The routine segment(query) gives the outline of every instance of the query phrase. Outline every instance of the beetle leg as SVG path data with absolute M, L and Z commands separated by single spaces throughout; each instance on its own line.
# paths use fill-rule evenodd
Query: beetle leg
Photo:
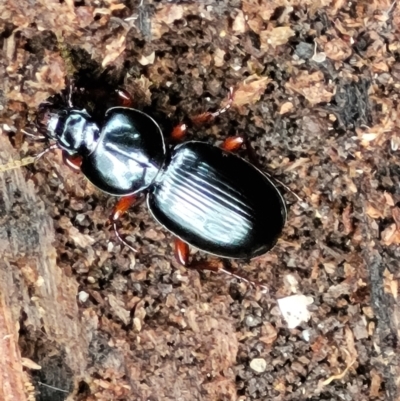
M 124 245 L 128 247 L 131 251 L 137 252 L 137 250 L 130 245 L 127 241 L 122 238 L 118 230 L 117 223 L 122 215 L 124 213 L 133 205 L 137 202 L 137 195 L 128 195 L 120 198 L 114 207 L 111 214 L 109 219 L 113 226 L 114 232 L 118 240 Z
M 189 245 L 177 237 L 175 240 L 174 251 L 175 258 L 179 264 L 183 265 L 184 266 L 188 266 L 189 264 Z
M 303 202 L 303 201 L 299 195 L 297 194 L 285 184 L 283 182 L 276 178 L 272 176 L 267 173 L 264 172 L 270 179 L 282 187 L 287 191 L 291 193 L 299 202 Z
M 174 251 L 175 257 L 178 263 L 188 268 L 194 268 L 200 270 L 208 270 L 218 274 L 220 272 L 245 282 L 253 286 L 261 287 L 261 288 L 269 290 L 266 286 L 257 282 L 252 281 L 243 276 L 229 271 L 224 268 L 220 267 L 219 264 L 216 264 L 209 261 L 205 262 L 196 263 L 192 265 L 189 264 L 189 245 L 180 239 L 176 237 L 175 242 Z
M 188 268 L 193 268 L 201 270 L 209 270 L 214 272 L 218 272 L 219 270 L 218 266 L 213 265 L 209 262 L 205 263 L 201 262 L 202 263 L 189 264 L 189 245 L 185 242 L 178 238 L 175 238 L 174 247 L 174 255 L 176 260 L 179 264 Z
M 124 107 L 132 108 L 134 106 L 134 102 L 133 98 L 129 92 L 124 89 L 116 89 L 115 92 L 117 96 L 118 100 L 117 101 L 119 106 Z
M 218 271 L 228 275 L 241 281 L 245 282 L 254 287 L 259 287 L 267 291 L 269 291 L 269 288 L 265 285 L 261 283 L 254 281 L 250 280 L 247 278 L 243 276 L 236 273 L 234 273 L 223 268 L 220 268 Z
M 259 162 L 253 147 L 252 146 L 246 135 L 235 135 L 237 136 L 232 136 L 225 139 L 223 143 L 220 145 L 222 149 L 233 152 L 239 150 L 244 143 L 246 152 L 250 162 L 258 168 L 261 169 L 261 166 Z
M 185 123 L 181 123 L 174 127 L 170 136 L 173 141 L 177 142 L 182 141 L 186 134 L 187 130 L 187 126 Z
M 261 169 L 261 166 L 258 160 L 255 152 L 251 144 L 246 135 L 235 135 L 237 136 L 232 136 L 225 139 L 223 143 L 219 146 L 223 149 L 232 152 L 237 151 L 241 148 L 244 143 L 246 151 L 248 157 L 252 164 L 256 166 L 257 168 Z
M 190 118 L 193 123 L 197 125 L 203 124 L 211 121 L 218 116 L 224 113 L 231 107 L 233 100 L 233 88 L 230 88 L 228 102 L 226 106 L 217 110 L 214 112 L 205 112 Z M 174 142 L 178 142 L 183 140 L 186 134 L 187 130 L 187 126 L 185 123 L 181 123 L 174 127 L 170 136 L 170 137 Z
M 233 136 L 225 139 L 223 143 L 220 145 L 222 149 L 233 152 L 239 150 L 243 143 L 245 143 L 245 138 L 242 136 Z
M 191 117 L 191 121 L 195 124 L 197 125 L 209 122 L 211 121 L 218 116 L 224 113 L 231 108 L 233 101 L 233 88 L 230 88 L 228 97 L 228 101 L 227 105 L 219 109 L 214 112 L 205 112 L 196 116 Z
M 64 163 L 73 170 L 76 171 L 80 171 L 82 162 L 82 157 L 78 155 L 74 156 L 69 155 L 67 152 L 63 152 L 62 154 Z

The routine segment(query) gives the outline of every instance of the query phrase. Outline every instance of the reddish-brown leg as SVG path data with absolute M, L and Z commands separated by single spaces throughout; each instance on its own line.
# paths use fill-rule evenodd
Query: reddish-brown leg
M 136 203 L 137 199 L 137 195 L 130 195 L 120 198 L 114 207 L 110 216 L 110 222 L 112 223 L 115 234 L 118 240 L 123 244 L 136 253 L 138 251 L 134 248 L 122 238 L 118 230 L 117 224 L 123 213 L 124 213 L 132 206 Z
M 123 107 L 127 107 L 131 108 L 134 107 L 134 102 L 133 98 L 129 92 L 124 89 L 116 89 L 115 92 L 117 96 L 117 101 L 119 106 Z
M 250 280 L 241 275 L 231 272 L 221 267 L 221 263 L 204 262 L 189 264 L 189 245 L 180 239 L 176 237 L 174 251 L 175 257 L 178 263 L 188 268 L 194 268 L 198 270 L 206 270 L 211 271 L 215 273 L 223 273 L 240 280 L 246 282 L 251 285 L 260 287 L 264 289 L 269 289 L 264 285 Z
M 178 263 L 184 266 L 188 266 L 189 264 L 189 245 L 178 238 L 175 239 L 174 250 L 174 256 Z
M 180 239 L 175 237 L 174 251 L 174 255 L 177 262 L 182 265 L 189 268 L 193 268 L 201 270 L 209 270 L 215 272 L 219 272 L 219 267 L 209 262 L 200 263 L 196 263 L 190 264 L 189 261 L 189 245 Z
M 256 154 L 248 139 L 245 135 L 237 135 L 230 137 L 226 138 L 224 142 L 221 144 L 221 148 L 225 150 L 233 152 L 239 150 L 244 143 L 248 157 L 252 164 L 259 168 L 261 167 L 256 156 Z
M 232 105 L 233 101 L 233 88 L 230 88 L 229 94 L 228 101 L 227 105 L 225 107 L 221 108 L 214 112 L 205 112 L 199 115 L 191 117 L 191 121 L 195 124 L 197 125 L 209 122 L 213 120 L 213 119 L 229 110 Z
M 181 123 L 174 127 L 171 134 L 171 138 L 174 142 L 178 142 L 183 140 L 186 134 L 187 130 L 187 125 L 183 123 Z
M 234 89 L 230 88 L 228 103 L 225 107 L 221 108 L 214 112 L 206 112 L 199 115 L 194 116 L 190 118 L 194 124 L 199 125 L 206 123 L 213 120 L 216 117 L 227 111 L 231 107 L 233 100 L 233 90 Z M 172 141 L 177 142 L 182 141 L 186 135 L 187 131 L 187 126 L 185 123 L 181 123 L 176 126 L 172 129 L 171 137 Z
M 76 171 L 80 171 L 82 162 L 82 157 L 78 155 L 76 156 L 72 156 L 67 153 L 68 152 L 63 151 L 62 156 L 63 154 L 63 160 L 65 164 L 73 170 Z
M 233 152 L 239 150 L 245 141 L 245 138 L 242 136 L 233 136 L 225 139 L 225 140 L 221 145 L 220 147 L 225 150 Z

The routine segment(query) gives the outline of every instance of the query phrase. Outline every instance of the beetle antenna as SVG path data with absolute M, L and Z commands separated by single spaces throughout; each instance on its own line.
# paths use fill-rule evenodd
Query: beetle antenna
M 67 99 L 68 106 L 69 108 L 73 108 L 72 97 L 72 88 L 71 86 L 68 92 Z
M 31 138 L 34 138 L 36 140 L 42 140 L 46 139 L 46 136 L 42 135 L 32 134 L 34 133 L 28 133 L 30 132 L 23 130 L 25 129 L 21 129 L 21 132 L 25 135 Z
M 58 144 L 53 144 L 38 154 L 35 158 L 35 162 L 39 160 L 41 158 L 47 153 L 54 150 L 59 149 Z
M 137 250 L 130 245 L 127 241 L 123 239 L 118 230 L 117 226 L 116 221 L 112 221 L 114 232 L 117 238 L 121 243 L 127 247 L 132 251 L 134 252 L 138 252 Z
M 73 78 L 67 78 L 66 87 L 67 85 L 67 94 L 66 99 L 68 107 L 72 109 L 73 107 L 72 96 L 74 88 L 74 83 Z
M 221 272 L 239 280 L 247 283 L 255 287 L 259 287 L 263 289 L 264 291 L 269 292 L 269 288 L 265 285 L 257 282 L 252 281 L 240 275 L 234 273 L 223 268 L 218 269 L 218 272 Z

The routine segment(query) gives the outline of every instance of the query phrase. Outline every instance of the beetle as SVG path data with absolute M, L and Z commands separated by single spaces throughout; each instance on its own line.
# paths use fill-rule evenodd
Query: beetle
M 53 149 L 61 149 L 65 163 L 71 167 L 82 172 L 87 179 L 99 189 L 111 195 L 120 197 L 113 210 L 110 217 L 117 238 L 132 250 L 137 251 L 121 237 L 118 231 L 117 223 L 122 214 L 138 200 L 140 195 L 145 193 L 148 209 L 155 220 L 175 236 L 175 257 L 180 264 L 189 266 L 189 245 L 222 258 L 237 259 L 251 259 L 267 252 L 274 246 L 284 227 L 287 217 L 287 210 L 284 198 L 270 177 L 253 164 L 234 153 L 246 142 L 243 136 L 228 137 L 219 147 L 201 141 L 183 141 L 187 130 L 186 124 L 180 122 L 172 131 L 171 140 L 182 143 L 168 145 L 160 126 L 151 116 L 133 107 L 133 100 L 126 91 L 118 91 L 122 104 L 109 108 L 99 124 L 85 109 L 74 108 L 71 104 L 67 107 L 46 114 L 44 121 L 47 137 L 54 143 L 37 157 Z M 228 105 L 213 113 L 207 112 L 193 118 L 194 123 L 203 123 L 212 120 L 230 108 L 234 94 L 231 89 Z

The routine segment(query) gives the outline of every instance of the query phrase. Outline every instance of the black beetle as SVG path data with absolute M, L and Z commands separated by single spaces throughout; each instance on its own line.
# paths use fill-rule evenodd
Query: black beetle
M 147 192 L 147 205 L 153 217 L 176 237 L 175 254 L 179 263 L 188 265 L 189 244 L 205 252 L 225 258 L 250 259 L 265 253 L 274 246 L 286 222 L 287 210 L 283 196 L 269 177 L 248 161 L 232 153 L 242 145 L 244 138 L 239 136 L 229 138 L 219 147 L 197 141 L 189 141 L 173 146 L 167 146 L 161 129 L 153 118 L 141 111 L 130 107 L 132 103 L 126 92 L 120 92 L 125 107 L 113 107 L 108 109 L 101 124 L 97 123 L 86 111 L 69 107 L 47 115 L 45 123 L 48 138 L 56 142 L 38 156 L 56 148 L 61 149 L 66 163 L 82 172 L 88 180 L 101 190 L 112 195 L 121 197 L 113 210 L 111 218 L 117 237 L 126 245 L 135 250 L 119 236 L 116 223 L 121 215 L 137 200 L 140 193 Z M 231 90 L 230 101 L 226 107 L 213 113 L 204 113 L 193 119 L 196 123 L 209 121 L 229 108 L 233 98 Z M 172 132 L 172 139 L 179 140 L 185 136 L 186 124 L 179 124 Z

